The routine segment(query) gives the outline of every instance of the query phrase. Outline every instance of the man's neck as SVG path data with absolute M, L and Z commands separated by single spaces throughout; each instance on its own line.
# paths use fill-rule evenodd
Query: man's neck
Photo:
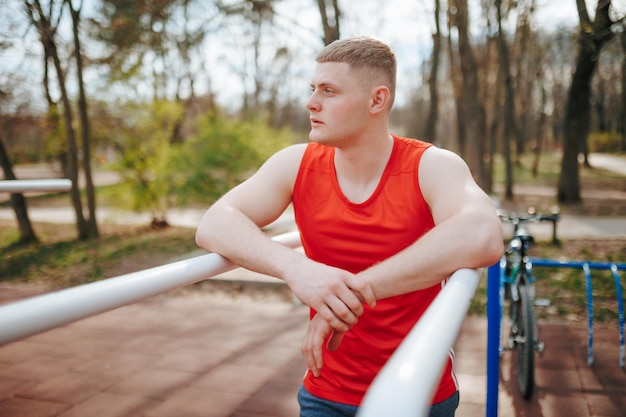
M 380 180 L 391 155 L 394 141 L 391 135 L 386 132 L 384 136 L 372 137 L 357 144 L 343 148 L 336 148 L 334 162 L 337 175 L 337 180 L 345 196 L 350 200 L 356 203 L 365 201 L 375 190 Z

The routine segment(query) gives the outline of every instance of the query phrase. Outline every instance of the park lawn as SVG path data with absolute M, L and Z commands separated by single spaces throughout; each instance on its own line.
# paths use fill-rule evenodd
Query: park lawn
M 81 284 L 161 265 L 178 258 L 186 256 L 197 250 L 194 239 L 194 230 L 186 228 L 172 227 L 156 230 L 146 226 L 131 226 L 99 225 L 101 238 L 90 240 L 76 240 L 76 230 L 74 225 L 35 223 L 34 227 L 40 239 L 39 243 L 26 245 L 18 244 L 18 233 L 13 222 L 0 221 L 0 283 L 5 282 L 17 284 L 34 284 L 51 288 L 62 288 Z

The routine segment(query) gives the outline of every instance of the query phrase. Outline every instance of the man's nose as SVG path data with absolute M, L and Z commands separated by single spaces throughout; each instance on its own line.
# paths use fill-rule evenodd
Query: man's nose
M 312 111 L 318 111 L 320 107 L 320 104 L 318 99 L 316 97 L 314 92 L 309 98 L 307 101 L 306 106 L 307 110 Z

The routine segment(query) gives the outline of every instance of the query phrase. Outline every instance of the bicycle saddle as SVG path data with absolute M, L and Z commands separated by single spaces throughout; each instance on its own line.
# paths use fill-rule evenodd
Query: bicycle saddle
M 522 228 L 519 228 L 516 233 L 515 237 L 520 239 L 521 242 L 525 244 L 533 244 L 534 242 L 534 237 L 528 233 L 526 229 Z

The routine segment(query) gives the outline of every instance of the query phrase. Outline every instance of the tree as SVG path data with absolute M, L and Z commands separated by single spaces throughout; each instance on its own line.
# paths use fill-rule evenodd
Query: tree
M 12 207 L 15 213 L 18 223 L 18 227 L 20 234 L 19 242 L 24 243 L 38 242 L 38 240 L 29 218 L 28 213 L 26 200 L 23 194 L 19 193 L 13 193 L 10 197 Z M 16 178 L 12 166 L 11 161 L 4 143 L 3 132 L 7 132 L 6 126 L 2 126 L 0 130 L 0 165 L 3 170 L 4 176 L 6 180 L 15 180 Z
M 484 141 L 486 130 L 486 119 L 484 106 L 479 94 L 480 89 L 477 64 L 470 40 L 468 10 L 467 0 L 449 0 L 448 5 L 449 20 L 451 29 L 456 27 L 458 42 L 458 49 L 460 73 L 460 87 L 457 91 L 457 99 L 458 129 L 461 151 L 469 166 L 478 184 L 484 187 L 487 183 L 483 160 L 485 146 Z
M 57 76 L 58 87 L 60 91 L 63 110 L 63 118 L 66 137 L 66 147 L 67 157 L 64 166 L 65 175 L 71 180 L 72 184 L 70 194 L 76 218 L 76 224 L 79 239 L 86 239 L 91 236 L 83 212 L 78 180 L 78 149 L 75 131 L 73 125 L 73 113 L 66 83 L 66 75 L 62 65 L 55 38 L 58 26 L 61 19 L 64 2 L 60 4 L 52 1 L 48 4 L 49 8 L 45 11 L 38 0 L 31 1 L 23 0 L 31 24 L 36 27 L 44 50 L 45 58 L 46 73 L 44 83 L 49 82 L 47 70 L 48 60 L 51 60 Z M 44 86 L 49 97 L 49 86 Z
M 151 224 L 155 228 L 162 228 L 168 226 L 167 215 L 170 176 L 166 169 L 174 145 L 169 140 L 183 109 L 176 101 L 151 101 L 147 103 L 127 102 L 118 104 L 108 112 L 113 116 L 108 118 L 110 123 L 106 128 L 114 139 L 113 145 L 118 152 L 118 159 L 115 164 L 115 168 L 122 175 L 122 183 L 129 192 L 129 197 L 122 199 L 130 202 L 131 208 L 137 211 L 149 211 L 152 216 Z
M 318 0 L 318 4 L 324 33 L 323 39 L 325 46 L 340 38 L 340 17 L 341 15 L 338 0 Z
M 0 85 L 0 166 L 6 180 L 12 180 L 17 179 L 13 169 L 13 165 L 9 150 L 5 142 L 8 142 L 10 136 L 14 136 L 14 125 L 19 125 L 20 123 L 32 125 L 32 119 L 29 117 L 21 117 L 19 113 L 21 108 L 28 108 L 31 101 L 30 96 L 19 99 L 20 94 L 16 92 L 17 86 L 25 81 L 18 76 L 6 76 L 2 73 Z M 34 230 L 28 214 L 27 201 L 23 194 L 17 193 L 10 194 L 11 205 L 15 214 L 18 224 L 18 229 L 20 234 L 19 242 L 24 243 L 38 242 L 38 238 Z M 3 36 L 0 40 L 0 52 L 10 48 L 14 41 Z M 5 108 L 12 108 L 17 110 L 13 111 L 5 110 Z
M 99 235 L 96 216 L 96 203 L 95 192 L 92 175 L 91 162 L 91 149 L 90 124 L 88 114 L 88 107 L 85 89 L 83 73 L 83 57 L 79 33 L 80 15 L 82 8 L 82 1 L 77 9 L 74 7 L 71 0 L 66 0 L 72 19 L 72 27 L 74 47 L 74 56 L 76 63 L 76 68 L 79 96 L 78 105 L 81 130 L 83 172 L 85 179 L 85 188 L 89 213 L 86 225 L 88 236 L 93 238 Z
M 505 161 L 505 197 L 508 201 L 513 198 L 513 175 L 510 144 L 519 134 L 517 127 L 515 116 L 515 97 L 510 66 L 509 48 L 506 41 L 502 23 L 502 0 L 495 0 L 495 4 L 498 28 L 495 40 L 497 45 L 499 61 L 499 79 L 503 80 L 504 90 L 504 125 L 503 150 Z
M 621 102 L 622 106 L 621 113 L 621 151 L 626 153 L 626 85 L 626 24 L 623 24 L 622 31 L 620 37 L 621 45 L 623 53 L 621 75 L 622 88 L 621 95 Z
M 575 203 L 581 201 L 581 190 L 578 157 L 589 132 L 591 85 L 591 81 L 595 71 L 600 51 L 613 35 L 611 28 L 613 22 L 609 16 L 610 0 L 598 0 L 594 20 L 590 20 L 584 0 L 576 0 L 580 22 L 580 28 L 576 65 L 567 99 L 565 116 L 563 153 L 557 195 L 558 201 L 562 203 Z
M 425 139 L 432 142 L 436 142 L 436 128 L 438 119 L 439 97 L 437 86 L 439 66 L 441 54 L 441 49 L 442 37 L 440 25 L 440 0 L 435 0 L 435 9 L 434 13 L 435 27 L 435 32 L 432 36 L 433 40 L 433 48 L 431 69 L 428 82 L 430 95 L 429 114 L 426 122 Z
M 273 27 L 273 20 L 276 14 L 273 6 L 278 0 L 243 0 L 239 3 L 218 6 L 224 13 L 240 22 L 243 20 L 243 24 L 239 24 L 243 29 L 244 50 L 251 50 L 250 56 L 244 52 L 244 59 L 251 61 L 249 65 L 238 66 L 235 70 L 240 73 L 243 85 L 253 84 L 252 92 L 244 91 L 242 115 L 245 120 L 252 120 L 260 116 L 263 102 L 262 96 L 265 91 L 269 76 L 267 71 L 263 71 L 262 56 L 264 51 L 276 49 L 275 57 L 285 56 L 286 49 L 281 46 L 272 45 L 269 49 L 263 42 L 264 35 Z M 250 78 L 251 83 L 247 82 Z M 237 39 L 239 42 L 243 39 Z

